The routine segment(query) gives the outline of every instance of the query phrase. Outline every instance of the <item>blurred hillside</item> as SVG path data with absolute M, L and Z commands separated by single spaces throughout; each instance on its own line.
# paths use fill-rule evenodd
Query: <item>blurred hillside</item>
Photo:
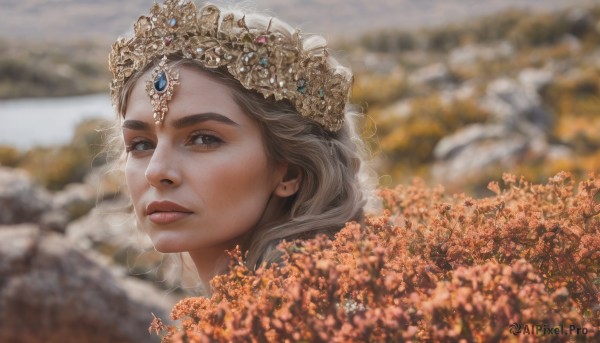
M 108 92 L 108 86 L 110 78 L 107 66 L 107 59 L 109 47 L 93 42 L 61 43 L 36 43 L 24 42 L 14 39 L 0 39 L 0 99 L 28 97 L 52 97 L 94 93 L 101 92 Z
M 453 189 L 486 195 L 485 186 L 490 179 L 500 179 L 502 171 L 508 171 L 541 182 L 563 169 L 582 177 L 590 171 L 600 171 L 600 33 L 600 5 L 587 8 L 572 9 L 551 13 L 509 11 L 466 23 L 415 32 L 387 31 L 362 36 L 359 44 L 347 43 L 344 47 L 351 52 L 356 79 L 353 101 L 364 107 L 369 115 L 365 136 L 373 136 L 373 149 L 378 152 L 379 170 L 388 172 L 392 183 L 405 182 L 416 174 Z
M 365 31 L 384 28 L 400 28 L 405 29 L 437 26 L 516 7 L 523 9 L 551 10 L 576 5 L 592 5 L 595 0 L 488 0 L 484 1 L 468 0 L 368 0 L 254 0 L 250 1 L 214 0 L 212 3 L 238 6 L 245 8 L 255 8 L 284 19 L 293 25 L 308 29 L 312 32 L 326 33 L 329 37 L 336 36 L 356 36 Z M 12 38 L 34 41 L 60 42 L 75 40 L 98 41 L 108 45 L 117 36 L 131 30 L 132 19 L 147 12 L 152 0 L 104 0 L 100 1 L 88 0 L 0 0 L 2 11 L 2 19 L 0 23 L 0 32 L 9 33 Z M 199 5 L 204 1 L 195 0 Z
M 110 46 L 116 37 L 131 31 L 133 19 L 147 12 L 151 0 L 131 0 L 126 2 L 115 0 L 94 1 L 88 0 L 0 0 L 2 15 L 0 22 L 0 98 L 76 95 L 106 91 L 109 78 L 106 61 Z M 257 8 L 278 16 L 306 31 L 325 34 L 333 45 L 341 41 L 371 40 L 365 46 L 368 50 L 395 38 L 381 33 L 380 29 L 402 29 L 410 36 L 416 29 L 438 27 L 448 23 L 457 23 L 489 13 L 497 13 L 508 8 L 518 8 L 522 10 L 548 11 L 569 7 L 594 4 L 594 0 L 571 0 L 567 3 L 562 0 L 488 0 L 484 1 L 442 0 L 421 1 L 413 0 L 375 0 L 367 2 L 358 0 L 341 1 L 329 0 L 291 0 L 287 1 L 267 0 L 242 1 L 236 4 L 231 0 L 216 0 L 215 3 L 244 8 Z M 365 32 L 373 32 L 365 38 L 361 38 Z M 433 39 L 444 40 L 444 36 Z M 443 44 L 456 44 L 449 41 Z M 369 36 L 379 37 L 372 40 Z
M 384 184 L 397 184 L 417 175 L 452 188 L 485 195 L 485 186 L 490 179 L 499 179 L 503 170 L 524 175 L 538 183 L 561 170 L 573 171 L 577 176 L 600 169 L 600 112 L 600 4 L 557 11 L 510 10 L 458 23 L 431 28 L 413 29 L 387 29 L 337 41 L 332 46 L 344 62 L 350 64 L 357 76 L 352 100 L 368 114 L 364 126 L 364 135 L 372 145 L 378 170 Z M 0 39 L 0 98 L 67 95 L 107 91 L 109 78 L 105 62 L 109 47 L 96 42 L 62 43 L 31 43 Z M 59 190 L 74 175 L 81 179 L 80 171 L 38 182 Z M 18 153 L 8 149 L 12 166 L 26 165 Z M 11 2 L 13 7 L 23 7 L 24 3 Z

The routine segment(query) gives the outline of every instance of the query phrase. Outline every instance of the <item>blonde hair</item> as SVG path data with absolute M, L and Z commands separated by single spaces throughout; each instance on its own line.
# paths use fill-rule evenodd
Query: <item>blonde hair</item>
M 241 250 L 246 253 L 246 263 L 251 267 L 278 261 L 280 254 L 275 247 L 282 241 L 308 238 L 320 233 L 332 235 L 344 226 L 347 221 L 363 221 L 365 205 L 373 187 L 374 173 L 365 163 L 367 149 L 357 132 L 356 121 L 361 115 L 346 105 L 344 126 L 338 132 L 328 132 L 317 123 L 300 115 L 290 102 L 283 100 L 266 99 L 257 92 L 246 89 L 223 68 L 215 69 L 204 68 L 199 62 L 178 55 L 171 55 L 167 58 L 175 65 L 189 65 L 205 72 L 231 89 L 234 99 L 244 112 L 257 122 L 261 130 L 268 158 L 273 163 L 284 162 L 298 169 L 301 175 L 301 184 L 296 194 L 284 200 L 283 212 L 279 218 L 262 219 L 245 237 Z M 272 31 L 278 31 L 291 37 L 295 30 L 287 24 L 260 14 L 247 14 L 222 10 L 223 17 L 232 12 L 238 18 L 244 17 L 248 27 L 268 28 Z M 150 64 L 138 71 L 127 80 L 116 100 L 115 106 L 120 116 L 124 116 L 130 92 L 137 80 L 154 65 Z M 319 36 L 310 36 L 303 39 L 303 49 L 319 54 L 325 53 L 326 40 Z M 329 56 L 329 63 L 338 74 L 351 79 L 351 72 Z

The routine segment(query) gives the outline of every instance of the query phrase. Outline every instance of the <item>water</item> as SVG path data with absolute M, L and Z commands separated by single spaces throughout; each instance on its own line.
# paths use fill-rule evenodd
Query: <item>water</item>
M 31 98 L 0 101 L 0 145 L 11 145 L 23 150 L 40 145 L 56 145 L 68 143 L 72 136 L 74 128 L 83 120 L 89 118 L 103 118 L 110 119 L 114 118 L 114 112 L 108 94 L 94 94 L 92 95 L 55 98 Z

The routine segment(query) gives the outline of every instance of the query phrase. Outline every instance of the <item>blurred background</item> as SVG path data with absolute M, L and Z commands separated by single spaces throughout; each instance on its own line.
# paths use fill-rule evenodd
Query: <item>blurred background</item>
M 443 184 L 450 192 L 465 192 L 478 197 L 492 195 L 486 188 L 489 180 L 499 180 L 504 171 L 525 176 L 529 181 L 541 182 L 560 171 L 571 171 L 577 179 L 600 169 L 600 2 L 588 0 L 368 0 L 292 0 L 288 1 L 258 0 L 239 3 L 219 1 L 214 3 L 258 9 L 283 19 L 307 33 L 320 33 L 328 39 L 335 56 L 354 70 L 355 78 L 352 100 L 366 115 L 361 125 L 383 187 L 391 187 L 419 176 L 432 185 Z M 109 294 L 103 303 L 122 307 L 121 313 L 133 318 L 140 305 L 147 309 L 128 332 L 114 334 L 121 339 L 149 322 L 149 312 L 165 315 L 174 301 L 183 295 L 178 276 L 170 275 L 173 265 L 152 250 L 151 244 L 134 230 L 120 175 L 110 164 L 120 153 L 104 149 L 114 117 L 108 93 L 107 55 L 115 38 L 130 31 L 134 20 L 149 10 L 152 0 L 0 0 L 0 260 L 14 261 L 0 266 L 0 324 L 0 341 L 16 331 L 5 313 L 21 313 L 30 306 L 31 316 L 40 315 L 35 304 L 44 304 L 47 278 L 41 281 L 37 300 L 35 287 L 23 294 L 34 281 L 15 277 L 20 255 L 27 262 L 27 244 L 37 244 L 41 261 L 55 260 L 86 282 L 74 283 L 70 292 L 57 290 L 56 296 L 68 303 L 68 293 L 86 294 L 88 282 L 106 285 L 109 279 L 123 291 L 114 294 L 95 287 L 87 300 L 93 309 L 98 294 Z M 100 272 L 88 275 L 79 271 L 92 269 L 71 263 L 73 253 L 83 254 Z M 45 251 L 39 233 L 56 232 Z M 108 328 L 116 322 L 81 311 Z M 76 319 L 63 315 L 65 324 Z

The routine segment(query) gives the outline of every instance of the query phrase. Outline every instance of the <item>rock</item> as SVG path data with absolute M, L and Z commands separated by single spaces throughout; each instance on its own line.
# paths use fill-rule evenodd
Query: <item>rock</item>
M 135 219 L 129 207 L 129 201 L 124 198 L 120 198 L 110 201 L 104 201 L 92 210 L 89 214 L 70 223 L 66 232 L 67 238 L 77 246 L 83 249 L 93 248 L 102 245 L 116 247 L 138 246 L 141 250 L 153 246 L 135 227 Z M 137 236 L 143 239 L 136 239 Z
M 485 97 L 482 101 L 482 107 L 490 112 L 495 116 L 495 120 L 512 128 L 518 128 L 524 123 L 532 124 L 540 130 L 545 132 L 549 130 L 553 123 L 552 115 L 543 107 L 540 97 L 537 93 L 510 79 L 503 78 L 494 81 L 488 86 Z
M 478 60 L 480 55 L 478 47 L 474 45 L 468 45 L 456 48 L 451 51 L 448 58 L 449 64 L 454 67 L 468 66 L 474 64 Z
M 499 59 L 504 59 L 512 57 L 514 54 L 515 49 L 509 42 L 503 41 L 496 45 L 489 46 L 470 44 L 453 49 L 450 53 L 448 59 L 449 65 L 456 68 L 467 67 L 471 67 L 479 61 L 491 61 Z
M 409 82 L 416 86 L 423 86 L 443 88 L 452 85 L 454 82 L 454 78 L 451 74 L 449 70 L 444 64 L 440 63 L 436 63 L 417 70 L 409 76 Z
M 570 34 L 566 34 L 561 40 L 561 43 L 567 46 L 569 50 L 572 54 L 576 54 L 581 52 L 582 48 L 582 44 L 580 39 Z
M 477 82 L 472 80 L 460 84 L 456 89 L 451 89 L 451 88 L 440 91 L 440 99 L 443 104 L 450 105 L 458 101 L 463 101 L 474 98 L 476 94 Z
M 435 163 L 432 169 L 432 176 L 439 182 L 447 184 L 476 178 L 496 169 L 509 169 L 525 158 L 533 159 L 544 158 L 549 150 L 546 134 L 552 124 L 552 118 L 545 109 L 537 92 L 551 81 L 553 75 L 539 70 L 526 70 L 519 75 L 521 83 L 508 79 L 499 79 L 489 85 L 481 105 L 494 115 L 494 123 L 470 125 L 440 140 L 434 150 Z
M 16 169 L 0 167 L 0 225 L 8 225 L 24 223 L 35 223 L 39 221 L 44 212 L 50 210 L 52 206 L 51 197 L 47 191 L 33 182 L 26 172 Z
M 573 151 L 569 147 L 561 145 L 550 145 L 546 154 L 546 156 L 550 161 L 563 160 L 568 160 L 573 158 Z
M 492 81 L 487 87 L 486 93 L 479 105 L 492 115 L 490 123 L 469 125 L 442 139 L 437 143 L 433 153 L 436 160 L 432 168 L 432 177 L 439 182 L 456 185 L 462 181 L 467 182 L 499 169 L 507 170 L 525 159 L 542 159 L 565 156 L 570 152 L 549 146 L 547 135 L 554 124 L 552 113 L 547 110 L 539 93 L 554 80 L 554 70 L 550 67 L 543 69 L 525 69 L 520 72 L 517 80 L 502 78 Z M 457 90 L 443 93 L 448 102 L 458 98 Z
M 463 150 L 469 146 L 486 140 L 504 138 L 507 134 L 507 130 L 505 126 L 499 125 L 495 125 L 473 124 L 449 136 L 443 138 L 436 146 L 434 150 L 434 157 L 439 160 L 446 160 L 456 156 Z
M 64 234 L 70 219 L 69 213 L 63 210 L 57 209 L 52 210 L 44 213 L 41 218 L 39 222 L 40 228 L 47 231 L 51 231 L 59 233 Z
M 64 189 L 54 194 L 53 201 L 53 205 L 54 209 L 67 213 L 69 222 L 85 215 L 96 205 L 97 201 L 96 190 L 91 185 L 80 183 L 73 183 L 67 185 Z
M 544 69 L 536 69 L 528 68 L 521 71 L 518 76 L 519 81 L 529 92 L 533 92 L 538 93 L 540 92 L 549 85 L 550 85 L 553 80 L 554 76 L 552 72 Z
M 568 13 L 566 17 L 569 25 L 569 33 L 576 37 L 584 37 L 587 33 L 592 32 L 596 29 L 596 23 L 594 19 L 594 15 L 587 9 L 581 8 L 572 8 Z
M 179 270 L 178 266 L 169 259 L 167 255 L 161 254 L 154 250 L 153 244 L 147 235 L 137 229 L 134 216 L 129 206 L 129 199 L 120 198 L 109 201 L 103 201 L 86 216 L 74 221 L 67 226 L 66 235 L 72 245 L 76 246 L 86 251 L 98 251 L 108 256 L 114 262 L 126 269 L 126 273 L 151 281 L 160 282 L 160 286 L 171 290 L 179 287 L 183 275 L 179 275 L 175 271 Z
M 432 168 L 432 177 L 438 181 L 446 184 L 455 183 L 459 181 L 467 182 L 472 179 L 498 169 L 509 169 L 525 158 L 531 159 L 546 158 L 550 150 L 546 137 L 543 133 L 530 125 L 524 124 L 525 129 L 515 130 L 507 125 L 497 124 L 473 124 L 449 136 L 443 138 L 435 147 L 434 154 L 436 161 Z
M 101 264 L 88 257 L 70 243 L 64 236 L 43 231 L 32 224 L 0 229 L 0 342 L 147 342 L 158 341 L 157 336 L 149 336 L 148 329 L 153 313 L 162 318 L 166 318 L 172 302 L 161 292 L 140 281 L 125 279 Z
M 458 181 L 467 181 L 471 178 L 476 177 L 490 171 L 490 169 L 499 167 L 506 168 L 514 165 L 517 160 L 527 152 L 529 142 L 524 136 L 516 135 L 513 139 L 493 140 L 486 140 L 479 143 L 468 145 L 459 150 L 454 150 L 452 158 L 442 161 L 438 161 L 432 168 L 432 175 L 437 181 L 449 184 Z

